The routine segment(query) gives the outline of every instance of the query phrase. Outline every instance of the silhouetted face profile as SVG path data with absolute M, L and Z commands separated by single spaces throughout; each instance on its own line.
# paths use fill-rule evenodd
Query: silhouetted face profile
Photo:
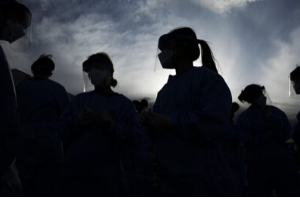
M 177 67 L 176 64 L 177 63 L 187 59 L 191 62 L 199 57 L 199 54 L 198 41 L 196 36 L 192 30 L 187 28 L 182 28 L 184 29 L 176 29 L 167 34 L 163 35 L 159 38 L 159 42 L 158 47 L 161 52 L 161 53 L 158 54 L 159 59 L 163 68 L 169 69 L 173 69 Z M 198 55 L 194 55 L 195 53 L 190 51 L 196 49 L 196 54 Z
M 300 81 L 294 81 L 293 83 L 293 87 L 295 91 L 295 92 L 298 96 L 300 93 Z
M 29 9 L 24 5 L 12 0 L 0 0 L 0 40 L 8 41 L 12 49 L 17 51 L 21 51 L 21 52 L 26 50 L 30 47 L 31 43 L 30 39 L 31 37 L 31 13 Z
M 300 93 L 300 68 L 298 65 L 290 74 L 290 83 L 292 86 L 292 88 L 290 86 L 290 92 L 291 94 L 291 89 L 295 89 L 294 90 L 297 95 L 299 95 Z

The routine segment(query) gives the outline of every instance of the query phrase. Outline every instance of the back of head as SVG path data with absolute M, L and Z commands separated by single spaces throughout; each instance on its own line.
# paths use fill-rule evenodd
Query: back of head
M 149 106 L 149 104 L 147 100 L 146 99 L 142 99 L 141 102 L 142 105 L 144 109 L 148 110 Z
M 135 107 L 135 108 L 139 114 L 143 109 L 143 105 L 142 107 L 141 101 L 140 103 L 138 100 L 134 100 L 132 101 Z
M 232 112 L 234 113 L 238 111 L 240 107 L 238 103 L 234 102 L 232 104 Z
M 94 55 L 89 56 L 87 61 L 84 62 L 93 62 L 93 61 L 97 62 L 97 60 L 103 60 L 108 63 L 111 67 L 111 72 L 113 77 L 114 70 L 114 66 L 112 61 L 110 57 L 107 53 L 103 52 L 99 52 L 101 53 L 92 54 Z M 118 83 L 117 80 L 112 77 L 111 81 L 111 85 L 112 87 L 116 87 Z M 90 70 L 89 68 L 88 70 Z
M 201 57 L 203 66 L 210 69 L 215 72 L 218 73 L 218 71 L 215 64 L 215 59 L 213 53 L 210 48 L 207 42 L 206 41 L 197 39 L 197 36 L 194 30 L 188 27 L 180 27 L 182 28 L 177 28 L 169 32 L 169 34 L 180 35 L 188 35 L 193 37 L 197 40 L 201 47 Z M 186 47 L 185 51 L 187 56 L 189 57 L 194 61 L 198 59 L 200 55 L 200 50 L 198 44 L 195 43 L 191 41 L 186 40 Z
M 261 86 L 262 88 L 262 86 L 255 84 L 251 84 L 247 86 L 246 86 L 244 90 L 241 91 L 241 93 L 238 98 L 241 102 L 245 102 L 245 101 L 251 104 L 262 94 Z
M 47 78 L 51 76 L 52 74 L 52 70 L 53 72 L 55 68 L 55 64 L 52 60 L 52 55 L 47 55 L 44 53 L 32 64 L 31 69 L 31 70 L 35 77 L 47 77 Z

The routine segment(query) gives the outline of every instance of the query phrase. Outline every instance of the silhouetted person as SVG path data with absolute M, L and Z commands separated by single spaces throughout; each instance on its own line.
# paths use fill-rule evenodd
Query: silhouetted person
M 159 92 L 152 111 L 142 112 L 139 118 L 139 122 L 146 126 L 152 132 L 156 149 L 157 161 L 157 172 L 159 189 L 162 196 L 233 196 L 236 191 L 235 183 L 231 179 L 228 165 L 222 150 L 222 139 L 225 136 L 230 116 L 231 106 L 231 96 L 229 88 L 223 79 L 217 72 L 212 52 L 206 42 L 198 39 L 194 31 L 190 28 L 178 28 L 160 37 L 158 45 L 159 51 L 158 57 L 163 69 L 176 69 L 176 76 L 170 75 L 168 81 Z M 193 67 L 193 61 L 197 60 L 200 55 L 199 43 L 201 46 L 201 55 L 203 67 Z M 223 181 L 218 180 L 221 176 Z
M 148 102 L 146 99 L 142 99 L 141 102 L 141 104 L 144 110 L 148 111 L 149 107 L 149 103 Z
M 290 74 L 290 89 L 289 93 L 291 98 L 295 97 L 300 94 L 300 66 L 297 66 Z M 297 118 L 298 122 L 295 127 L 293 131 L 293 138 L 295 145 L 300 146 L 300 111 L 297 115 Z M 299 99 L 299 96 L 298 97 Z
M 250 107 L 240 114 L 237 121 L 237 127 L 238 133 L 247 151 L 246 161 L 248 166 L 247 175 L 247 179 L 249 183 L 250 196 L 269 196 L 274 188 L 278 196 L 300 196 L 299 171 L 289 151 L 288 146 L 285 141 L 290 138 L 291 128 L 290 124 L 285 113 L 276 107 L 266 104 L 267 100 L 265 89 L 262 85 L 251 84 L 244 89 L 238 97 L 241 102 L 247 102 L 252 105 Z
M 109 56 L 105 53 L 98 53 L 90 56 L 83 64 L 83 70 L 86 76 L 85 81 L 90 81 L 95 90 L 79 94 L 73 98 L 70 105 L 62 115 L 60 121 L 60 136 L 63 142 L 69 145 L 64 161 L 64 173 L 65 177 L 59 196 L 128 196 L 128 185 L 123 163 L 124 161 L 124 153 L 129 149 L 138 146 L 137 140 L 141 133 L 139 124 L 136 121 L 138 114 L 135 110 L 132 102 L 122 94 L 115 93 L 111 88 L 117 86 L 117 81 L 113 78 L 114 70 L 114 66 Z M 86 87 L 90 83 L 85 83 Z
M 17 175 L 14 162 L 16 156 L 17 146 L 17 140 L 20 134 L 19 129 L 19 120 L 15 90 L 9 65 L 1 45 L 0 46 L 0 85 L 2 86 L 0 96 L 0 163 L 0 196 L 21 196 L 22 189 L 21 188 L 21 183 Z M 31 20 L 31 11 L 25 6 L 15 1 L 0 0 L 0 40 L 6 41 L 10 43 L 10 47 L 14 50 L 23 51 L 30 47 L 30 40 L 26 37 L 24 29 L 30 30 Z
M 23 189 L 23 196 L 55 196 L 62 176 L 62 147 L 61 142 L 57 135 L 56 125 L 60 115 L 65 110 L 69 103 L 67 92 L 63 86 L 49 79 L 52 75 L 55 68 L 55 63 L 51 60 L 52 56 L 43 54 L 32 64 L 31 69 L 33 74 L 33 78 L 27 78 L 16 87 L 16 91 L 18 98 L 18 105 L 20 117 L 21 129 L 21 133 L 20 148 L 17 157 L 17 165 Z

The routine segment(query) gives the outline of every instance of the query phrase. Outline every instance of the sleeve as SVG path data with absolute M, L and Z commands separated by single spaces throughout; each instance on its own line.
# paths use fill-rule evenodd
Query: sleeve
M 264 145 L 266 141 L 270 140 L 270 134 L 269 125 L 267 124 L 266 123 L 254 128 L 251 123 L 252 119 L 250 115 L 249 117 L 249 113 L 243 113 L 238 117 L 237 122 L 237 127 L 238 135 L 241 140 L 246 148 L 249 149 L 254 148 L 258 146 Z M 248 114 L 248 116 L 246 115 L 244 114 Z
M 60 87 L 60 91 L 59 89 L 56 93 L 55 99 L 56 97 L 56 102 L 58 109 L 58 115 L 60 116 L 63 111 L 67 108 L 69 104 L 69 100 L 67 92 L 63 86 L 59 85 Z
M 292 137 L 294 141 L 295 144 L 300 145 L 300 125 L 298 121 L 293 130 Z
M 225 137 L 225 132 L 229 123 L 229 121 L 231 110 L 231 104 L 232 100 L 230 91 L 227 85 L 223 79 L 218 75 L 213 72 L 209 72 L 205 77 L 201 84 L 196 88 L 199 90 L 200 96 L 197 102 L 197 109 L 184 113 L 180 111 L 176 111 L 171 113 L 170 117 L 173 129 L 173 132 L 180 135 L 184 138 L 192 138 L 196 136 L 206 141 L 212 141 L 217 139 L 221 139 Z
M 297 115 L 298 122 L 295 124 L 293 129 L 292 136 L 293 139 L 295 144 L 300 145 L 300 111 Z
M 228 144 L 228 145 L 232 147 L 237 145 L 239 142 L 239 140 L 237 134 L 237 130 L 235 124 L 232 122 L 230 122 L 229 126 L 226 132 L 226 140 L 225 140 Z
M 289 121 L 285 113 L 279 110 L 276 110 L 272 116 L 268 118 L 268 123 L 269 121 L 272 133 L 271 136 L 283 141 L 285 141 L 289 139 L 290 138 L 292 129 Z
M 142 130 L 141 126 L 137 122 L 138 114 L 134 108 L 133 104 L 130 102 L 131 103 L 127 103 L 127 105 L 123 112 L 125 117 L 120 118 L 116 119 L 113 119 L 115 124 L 114 127 L 109 130 L 112 135 L 114 142 L 120 145 L 124 145 L 129 149 L 138 149 L 140 145 L 141 140 L 144 138 L 144 134 L 145 134 Z

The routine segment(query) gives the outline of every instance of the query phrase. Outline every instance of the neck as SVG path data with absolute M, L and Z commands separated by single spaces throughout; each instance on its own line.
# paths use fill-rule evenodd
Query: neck
M 180 61 L 182 62 L 177 62 L 176 65 L 176 69 L 175 67 L 176 72 L 176 76 L 178 77 L 180 76 L 190 69 L 193 68 L 193 64 L 192 62 L 184 61 Z
M 108 96 L 114 93 L 111 88 L 110 85 L 107 85 L 103 86 L 95 86 L 95 92 L 96 92 L 102 95 L 107 96 Z

